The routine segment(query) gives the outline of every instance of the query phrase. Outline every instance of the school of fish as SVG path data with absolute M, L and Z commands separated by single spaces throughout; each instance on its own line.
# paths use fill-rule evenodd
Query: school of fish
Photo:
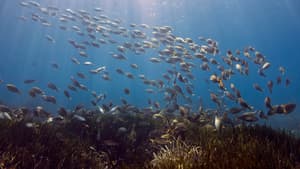
M 114 77 L 110 75 L 115 73 L 119 76 L 123 76 L 130 81 L 144 85 L 146 93 L 150 95 L 158 95 L 163 97 L 163 102 L 148 99 L 148 106 L 139 109 L 144 112 L 153 113 L 154 118 L 162 118 L 164 112 L 176 112 L 191 120 L 197 120 L 201 113 L 213 113 L 206 116 L 214 123 L 216 130 L 220 128 L 221 123 L 240 121 L 249 123 L 267 119 L 271 116 L 277 114 L 288 114 L 295 110 L 297 104 L 291 103 L 283 103 L 273 104 L 271 101 L 274 85 L 284 85 L 288 87 L 292 81 L 286 76 L 286 69 L 282 66 L 278 67 L 276 79 L 272 79 L 267 75 L 270 68 L 274 68 L 270 60 L 252 46 L 248 46 L 243 49 L 227 50 L 223 55 L 219 49 L 218 42 L 211 38 L 200 37 L 196 40 L 175 35 L 171 26 L 152 26 L 145 24 L 127 24 L 118 19 L 111 18 L 105 15 L 103 9 L 97 7 L 91 12 L 83 10 L 63 9 L 52 6 L 43 6 L 35 1 L 22 1 L 19 5 L 30 13 L 20 16 L 19 19 L 26 22 L 33 22 L 46 28 L 57 29 L 63 31 L 73 32 L 84 40 L 65 39 L 78 52 L 77 56 L 70 56 L 70 62 L 78 67 L 83 65 L 90 68 L 88 72 L 76 71 L 70 78 L 70 83 L 66 86 L 58 86 L 50 80 L 46 87 L 52 91 L 46 93 L 43 86 L 34 86 L 38 79 L 24 79 L 24 85 L 32 86 L 29 91 L 22 91 L 13 83 L 5 83 L 5 79 L 0 79 L 0 84 L 5 85 L 6 89 L 17 96 L 27 94 L 33 98 L 39 97 L 49 104 L 59 104 L 56 98 L 52 93 L 61 93 L 68 101 L 72 102 L 72 95 L 82 92 L 91 92 L 91 103 L 100 113 L 113 113 L 120 109 L 135 109 L 126 99 L 127 95 L 132 95 L 131 88 L 119 84 L 120 89 L 115 89 L 123 91 L 124 96 L 119 96 L 123 105 L 117 106 L 110 102 L 104 102 L 108 94 L 95 92 L 89 85 L 87 75 L 99 76 L 100 80 L 114 83 Z M 231 81 L 232 76 L 242 76 L 246 79 L 250 73 L 257 73 L 266 83 L 257 83 L 252 84 L 254 92 L 263 93 L 267 96 L 261 104 L 265 105 L 265 109 L 258 109 L 252 106 L 239 90 L 238 85 Z M 106 45 L 112 46 L 115 50 L 105 54 L 101 53 L 105 57 L 112 57 L 117 62 L 124 62 L 130 69 L 118 68 L 112 70 L 110 65 L 104 65 L 100 63 L 93 63 L 91 58 L 96 57 L 89 54 L 90 49 L 96 50 Z M 199 97 L 203 98 L 207 96 L 200 96 L 195 92 L 196 88 L 195 83 L 197 72 L 204 72 L 207 76 L 205 82 L 212 86 L 209 90 L 210 95 L 208 96 L 215 105 L 214 109 L 204 108 Z M 157 64 L 167 65 L 167 70 L 156 71 L 162 77 L 158 79 L 150 79 L 140 70 L 144 66 L 129 62 L 129 57 L 146 57 L 147 62 L 143 63 L 148 65 Z M 14 110 L 5 105 L 0 105 L 0 118 L 10 119 L 19 113 L 31 111 L 35 114 L 45 116 L 48 121 L 53 120 L 53 116 L 40 106 L 32 109 L 22 108 Z M 52 45 L 57 43 L 60 39 L 49 34 L 45 34 L 45 40 Z M 69 112 L 67 108 L 61 107 L 58 111 L 61 118 L 66 117 Z M 58 63 L 50 62 L 51 69 L 59 69 L 63 66 Z M 84 122 L 85 118 L 75 113 L 72 117 Z M 73 112 L 81 110 L 86 105 L 78 104 Z M 191 108 L 194 103 L 200 106 L 196 111 Z M 146 54 L 151 52 L 151 56 Z

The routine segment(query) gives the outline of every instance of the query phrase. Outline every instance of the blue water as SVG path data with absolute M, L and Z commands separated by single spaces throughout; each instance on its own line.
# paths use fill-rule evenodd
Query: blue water
M 272 65 L 270 69 L 266 71 L 267 78 L 259 77 L 254 66 L 250 64 L 250 73 L 249 77 L 236 75 L 229 82 L 234 82 L 242 94 L 243 98 L 256 108 L 265 110 L 263 102 L 265 96 L 270 95 L 273 104 L 290 103 L 300 104 L 300 79 L 299 58 L 300 30 L 300 1 L 296 0 L 262 1 L 258 0 L 247 1 L 231 0 L 224 1 L 212 0 L 190 0 L 186 1 L 176 0 L 152 1 L 138 0 L 125 0 L 120 2 L 116 0 L 97 1 L 89 0 L 67 0 L 63 1 L 45 0 L 40 2 L 42 6 L 55 6 L 61 9 L 69 8 L 75 10 L 82 9 L 93 12 L 94 7 L 102 7 L 106 16 L 122 20 L 121 25 L 128 28 L 131 23 L 140 24 L 144 23 L 153 26 L 161 26 L 168 25 L 173 28 L 173 33 L 178 36 L 191 38 L 197 42 L 199 36 L 215 39 L 219 45 L 221 54 L 225 55 L 227 50 L 241 49 L 250 45 L 265 55 Z M 88 48 L 87 52 L 90 57 L 85 59 L 79 56 L 77 51 L 68 43 L 69 38 L 80 41 L 85 40 L 73 32 L 60 30 L 57 19 L 49 19 L 54 26 L 50 27 L 44 27 L 37 23 L 32 21 L 30 10 L 19 6 L 20 1 L 0 0 L 0 47 L 1 51 L 0 74 L 0 79 L 4 81 L 0 86 L 0 101 L 11 106 L 25 106 L 32 107 L 40 105 L 53 112 L 62 106 L 70 109 L 81 102 L 88 107 L 93 107 L 90 103 L 92 97 L 90 92 L 80 91 L 76 93 L 69 91 L 73 100 L 69 101 L 63 94 L 63 90 L 67 89 L 67 85 L 71 83 L 70 77 L 73 76 L 92 91 L 106 94 L 107 98 L 103 103 L 111 102 L 121 105 L 120 98 L 125 98 L 129 103 L 141 107 L 146 107 L 148 98 L 159 101 L 163 106 L 162 93 L 152 95 L 143 91 L 147 88 L 137 77 L 141 72 L 150 79 L 161 79 L 161 74 L 171 66 L 164 63 L 158 64 L 149 63 L 148 58 L 157 55 L 157 50 L 148 50 L 144 56 L 128 54 L 128 61 L 119 61 L 110 57 L 109 52 L 115 51 L 116 44 L 101 45 L 101 49 L 93 48 Z M 217 90 L 205 81 L 211 73 L 200 71 L 197 63 L 197 71 L 193 72 L 196 79 L 193 83 L 196 94 L 193 98 L 193 107 L 199 106 L 199 96 L 203 99 L 205 107 L 215 108 L 215 104 L 210 100 L 208 89 Z M 258 83 L 265 88 L 268 79 L 275 81 L 279 73 L 278 66 L 283 66 L 287 69 L 285 77 L 291 79 L 291 85 L 287 87 L 274 85 L 273 93 L 258 93 L 253 89 L 252 84 Z M 287 127 L 296 129 L 300 128 L 299 105 L 296 110 L 287 116 L 279 115 L 270 118 L 267 123 L 277 127 Z M 69 60 L 73 55 L 82 62 L 86 60 L 91 61 L 98 66 L 106 66 L 112 81 L 104 81 L 100 75 L 92 75 L 87 72 L 92 68 L 96 68 L 82 65 L 76 65 Z M 56 96 L 57 104 L 46 103 L 41 98 L 31 98 L 27 93 L 32 86 L 38 86 L 50 95 Z M 130 80 L 115 73 L 115 68 L 121 68 L 135 74 L 135 80 Z M 22 96 L 7 91 L 4 84 L 13 83 L 22 91 Z M 54 82 L 58 87 L 60 92 L 55 92 L 47 88 L 47 82 Z M 86 81 L 76 77 L 76 72 L 83 72 L 87 77 Z M 47 33 L 55 39 L 56 43 L 50 43 L 44 38 Z M 36 83 L 28 85 L 22 83 L 26 79 L 37 79 Z M 131 69 L 128 63 L 137 63 L 141 69 L 137 70 Z M 126 87 L 131 89 L 130 95 L 125 95 L 122 90 Z M 28 16 L 28 20 L 24 22 L 17 18 L 22 15 Z M 59 64 L 59 69 L 52 69 L 51 63 Z M 113 37 L 114 40 L 125 42 L 122 38 Z

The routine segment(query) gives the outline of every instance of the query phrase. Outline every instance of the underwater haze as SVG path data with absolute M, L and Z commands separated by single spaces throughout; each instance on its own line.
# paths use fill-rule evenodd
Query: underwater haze
M 214 110 L 221 116 L 235 106 L 243 109 L 239 114 L 250 111 L 257 113 L 254 119 L 246 120 L 281 128 L 300 129 L 299 119 L 300 83 L 299 55 L 300 33 L 300 0 L 287 0 L 267 1 L 253 0 L 249 1 L 231 0 L 222 1 L 214 0 L 95 0 L 46 0 L 36 1 L 0 0 L 0 47 L 1 51 L 0 74 L 0 104 L 16 107 L 27 107 L 32 109 L 41 105 L 46 111 L 56 114 L 60 107 L 71 110 L 81 104 L 90 109 L 97 109 L 111 104 L 116 105 L 130 104 L 142 109 L 147 108 L 153 110 L 166 109 L 174 110 L 173 105 L 181 105 L 196 113 L 200 107 L 206 110 Z M 244 120 L 243 117 L 232 113 L 229 118 Z M 31 90 L 36 86 L 44 92 L 40 95 Z M 269 108 L 265 101 L 267 97 L 272 100 Z M 289 112 L 288 108 L 291 104 L 297 107 Z M 227 98 L 229 93 L 234 94 L 233 99 Z M 259 113 L 264 112 L 268 119 L 264 118 Z

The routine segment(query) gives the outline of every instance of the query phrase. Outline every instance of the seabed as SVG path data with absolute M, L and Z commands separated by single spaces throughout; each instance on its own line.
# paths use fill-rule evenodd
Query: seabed
M 0 169 L 15 169 L 74 168 L 111 169 L 115 168 L 126 169 L 139 169 L 143 168 L 150 169 L 226 169 L 230 168 L 241 169 L 255 168 L 272 169 L 297 168 L 300 157 L 300 139 L 287 130 L 275 130 L 268 126 L 248 124 L 230 126 L 225 124 L 217 131 L 210 121 L 202 115 L 198 116 L 192 115 L 187 116 L 164 112 L 162 110 L 150 113 L 141 111 L 137 109 L 127 109 L 119 107 L 112 113 L 101 113 L 96 110 L 82 109 L 72 113 L 60 113 L 56 118 L 40 114 L 32 116 L 20 113 L 15 116 L 4 116 L 0 121 Z

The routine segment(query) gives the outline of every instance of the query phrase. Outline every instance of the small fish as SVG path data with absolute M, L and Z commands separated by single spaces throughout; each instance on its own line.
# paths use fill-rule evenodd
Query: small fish
M 10 108 L 8 106 L 4 105 L 1 105 L 0 103 L 0 112 L 11 112 Z
M 130 64 L 131 68 L 136 69 L 138 69 L 138 65 L 136 64 Z
M 124 92 L 127 96 L 128 95 L 130 94 L 130 90 L 128 88 L 124 88 Z
M 153 57 L 149 59 L 150 62 L 155 63 L 160 63 L 162 61 L 158 58 Z
M 69 113 L 68 112 L 64 107 L 60 107 L 57 112 L 59 112 L 57 113 L 63 117 L 66 117 Z
M 231 100 L 234 101 L 236 101 L 236 99 L 235 95 L 234 95 L 228 91 L 224 91 L 225 96 Z
M 52 63 L 51 65 L 53 68 L 58 69 L 59 67 L 60 66 L 56 63 Z
M 24 84 L 30 84 L 35 82 L 37 80 L 30 79 L 26 79 L 28 80 L 24 80 Z
M 57 93 L 58 91 L 58 89 L 54 83 L 49 82 L 47 85 L 48 87 L 49 88 L 56 91 Z
M 235 90 L 236 96 L 237 98 L 241 98 L 241 95 L 239 90 L 237 89 Z
M 72 56 L 71 60 L 73 63 L 79 65 L 80 63 L 77 58 L 73 57 Z
M 252 110 L 252 107 L 249 106 L 245 101 L 245 100 L 240 97 L 239 99 L 238 97 L 238 102 L 241 106 L 250 110 Z
M 102 79 L 107 81 L 111 80 L 110 76 L 108 74 L 104 74 L 100 77 L 102 77 Z
M 215 102 L 219 107 L 221 104 L 216 94 L 212 93 L 210 93 L 210 97 L 213 102 Z
M 49 35 L 47 35 L 45 36 L 48 41 L 52 43 L 56 43 L 55 42 L 54 38 Z
M 73 85 L 68 85 L 68 89 L 69 89 L 73 91 L 77 91 L 76 87 L 72 86 Z
M 49 102 L 53 104 L 56 104 L 56 98 L 53 96 L 42 95 L 43 100 L 47 102 Z
M 117 74 L 124 75 L 124 71 L 122 69 L 118 68 L 117 67 L 116 72 L 119 73 Z
M 77 76 L 83 79 L 85 79 L 86 78 L 84 74 L 80 72 L 77 72 Z
M 266 97 L 264 101 L 266 107 L 270 109 L 272 109 L 271 101 L 270 97 Z
M 79 55 L 83 57 L 88 57 L 88 54 L 86 52 L 82 51 L 81 52 L 80 50 Z
M 134 78 L 133 74 L 132 74 L 128 72 L 127 73 L 126 71 L 125 76 L 130 79 L 134 79 Z
M 217 131 L 220 131 L 222 123 L 222 117 L 215 116 L 214 124 Z
M 267 120 L 268 118 L 269 117 L 265 115 L 263 111 L 259 110 L 261 111 L 257 111 L 259 112 L 259 116 L 262 120 L 263 119 Z
M 36 97 L 36 93 L 32 90 L 31 89 L 28 93 L 31 97 L 35 98 Z
M 296 104 L 292 103 L 289 103 L 287 104 L 276 105 L 271 108 L 273 109 L 271 109 L 268 111 L 268 115 L 281 114 L 288 114 L 295 110 L 296 106 Z
M 291 81 L 287 78 L 285 82 L 286 87 L 288 87 L 290 85 Z
M 274 105 L 276 106 L 272 106 L 271 110 L 270 108 L 267 114 L 268 115 L 270 116 L 276 114 L 276 113 L 281 114 L 283 113 L 283 110 L 281 106 L 279 105 Z
M 97 74 L 107 69 L 106 68 L 105 66 L 100 66 L 102 67 L 99 67 L 95 69 L 90 70 L 89 72 L 93 74 Z
M 127 57 L 123 56 L 125 55 L 119 54 L 113 54 L 112 57 L 119 60 L 127 60 Z
M 242 72 L 242 66 L 240 64 L 236 64 L 235 67 L 241 74 Z
M 189 109 L 187 107 L 183 106 L 179 106 L 179 108 L 178 108 L 180 113 L 182 117 L 187 117 L 189 113 Z
M 212 74 L 210 77 L 210 81 L 215 82 L 213 83 L 217 83 L 219 80 L 219 79 L 215 74 Z
M 263 90 L 256 82 L 254 85 L 253 83 L 253 88 L 260 92 L 263 92 Z
M 14 93 L 21 94 L 21 91 L 13 84 L 7 84 L 6 86 L 7 90 Z
M 238 119 L 249 122 L 255 122 L 259 120 L 255 115 L 258 113 L 256 112 L 246 112 L 242 114 L 243 115 L 238 116 Z
M 281 75 L 284 75 L 286 71 L 284 67 L 280 66 L 279 69 L 279 73 L 280 71 Z
M 233 107 L 229 109 L 228 112 L 233 113 L 231 114 L 235 114 L 239 113 L 245 109 L 243 108 L 237 107 Z
M 282 81 L 281 76 L 278 76 L 276 80 L 277 81 L 277 85 L 281 84 Z
M 68 91 L 66 90 L 64 90 L 64 95 L 69 99 L 71 99 L 71 97 Z
M 265 62 L 262 66 L 260 70 L 264 70 L 268 69 L 271 65 L 269 62 Z
M 269 90 L 270 93 L 272 93 L 273 84 L 273 80 L 272 82 L 271 80 L 267 82 L 267 86 Z
M 82 64 L 89 66 L 89 65 L 93 65 L 94 64 L 90 61 L 86 61 Z
M 283 109 L 283 114 L 288 114 L 295 110 L 296 106 L 296 104 L 290 103 L 288 104 L 282 104 L 281 106 Z
M 29 90 L 35 93 L 36 94 L 44 94 L 44 92 L 38 87 L 33 87 Z
M 85 121 L 87 120 L 83 117 L 79 115 L 75 114 L 74 116 L 73 114 L 73 118 L 79 121 Z

